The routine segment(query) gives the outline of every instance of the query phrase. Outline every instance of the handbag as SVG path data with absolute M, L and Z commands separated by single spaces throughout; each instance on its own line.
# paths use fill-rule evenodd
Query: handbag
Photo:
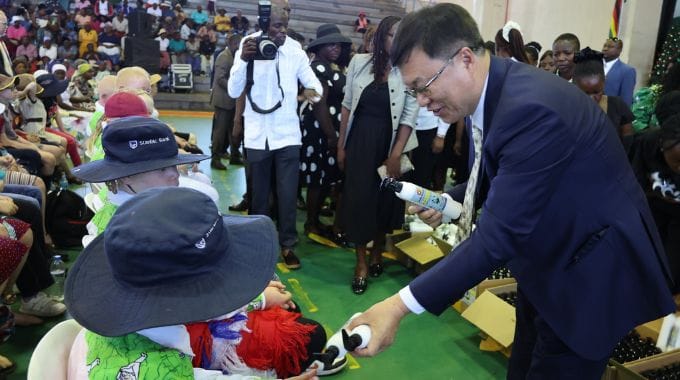
M 400 157 L 400 174 L 402 175 L 414 169 L 414 167 L 409 158 L 407 154 L 402 154 Z M 378 175 L 380 176 L 381 180 L 383 180 L 388 177 L 386 165 L 381 165 L 377 170 Z

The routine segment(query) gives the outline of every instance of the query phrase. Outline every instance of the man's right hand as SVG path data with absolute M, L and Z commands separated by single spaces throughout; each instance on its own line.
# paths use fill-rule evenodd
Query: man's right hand
M 417 214 L 420 219 L 431 227 L 436 228 L 442 223 L 442 219 L 443 215 L 441 212 L 431 209 L 423 207 L 416 205 L 410 205 L 407 210 L 409 214 Z
M 257 52 L 257 44 L 255 38 L 250 37 L 246 38 L 242 45 L 241 50 L 241 59 L 244 61 L 248 61 L 252 60 L 255 56 Z

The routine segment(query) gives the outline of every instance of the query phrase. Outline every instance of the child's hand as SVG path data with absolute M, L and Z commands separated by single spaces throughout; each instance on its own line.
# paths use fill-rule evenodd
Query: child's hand
M 275 281 L 271 281 L 268 287 L 264 291 L 264 295 L 267 309 L 276 306 L 280 307 L 287 310 L 291 310 L 295 309 L 295 305 L 292 300 L 292 294 L 285 290 L 285 286 L 281 282 Z

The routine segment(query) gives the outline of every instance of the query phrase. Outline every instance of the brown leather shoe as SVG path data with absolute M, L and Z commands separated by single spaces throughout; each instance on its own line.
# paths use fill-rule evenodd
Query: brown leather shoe
M 289 269 L 299 269 L 301 266 L 299 258 L 294 254 L 293 250 L 289 248 L 286 248 L 281 250 L 281 255 L 285 266 Z

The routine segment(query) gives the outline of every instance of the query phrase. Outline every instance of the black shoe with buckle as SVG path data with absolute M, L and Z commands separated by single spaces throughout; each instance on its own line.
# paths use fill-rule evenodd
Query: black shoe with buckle
M 289 269 L 299 269 L 301 266 L 299 258 L 296 256 L 292 249 L 288 248 L 281 250 L 281 255 L 285 266 Z
M 211 159 L 210 166 L 212 169 L 219 170 L 227 170 L 227 167 L 221 162 L 219 158 L 215 157 Z

